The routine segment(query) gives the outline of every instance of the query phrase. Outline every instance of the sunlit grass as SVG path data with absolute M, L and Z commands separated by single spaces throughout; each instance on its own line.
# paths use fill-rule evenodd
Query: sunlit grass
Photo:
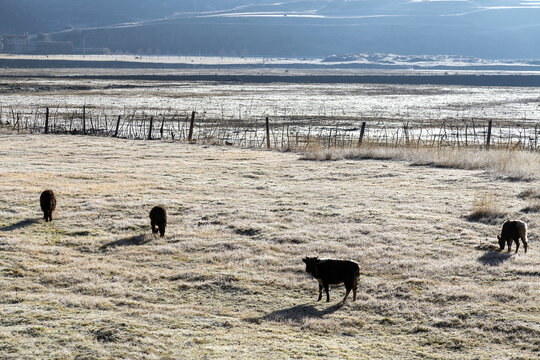
M 347 159 L 333 162 L 302 161 L 298 154 L 163 142 L 152 142 L 76 136 L 13 135 L 0 137 L 0 359 L 29 358 L 269 358 L 537 358 L 540 334 L 537 234 L 540 223 L 537 214 L 520 212 L 534 200 L 537 183 L 516 181 L 483 171 L 411 165 L 404 161 Z M 358 301 L 335 307 L 344 294 L 343 286 L 330 289 L 331 303 L 317 302 L 317 282 L 305 273 L 302 259 L 305 255 L 353 259 L 361 265 Z M 493 251 L 501 223 L 471 222 L 467 218 L 485 194 L 489 195 L 494 208 L 528 223 L 530 251 L 515 255 Z M 154 204 L 163 204 L 168 208 L 169 224 L 165 238 L 151 236 L 148 213 Z M 52 224 L 42 222 L 39 207 L 39 193 L 47 187 L 56 190 L 58 203 Z
M 407 161 L 415 165 L 426 165 L 450 168 L 476 170 L 486 170 L 496 176 L 509 177 L 518 180 L 537 180 L 540 175 L 540 153 L 527 151 L 503 149 L 493 149 L 489 150 L 448 147 L 439 148 L 433 147 L 389 147 L 374 144 L 366 147 L 342 149 L 338 148 L 325 149 L 317 147 L 311 148 L 303 154 L 303 158 L 309 160 L 318 160 L 365 159 L 394 160 Z

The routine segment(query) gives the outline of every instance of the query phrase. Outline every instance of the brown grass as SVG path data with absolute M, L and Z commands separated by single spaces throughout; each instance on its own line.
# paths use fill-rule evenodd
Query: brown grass
M 500 206 L 497 202 L 497 194 L 483 193 L 475 195 L 473 203 L 473 207 L 471 213 L 467 215 L 467 219 L 471 221 L 476 221 L 496 224 L 494 223 L 501 222 L 499 221 L 507 215 L 500 209 Z
M 530 205 L 522 209 L 521 212 L 526 213 L 540 213 L 540 203 L 535 203 L 537 204 Z
M 540 345 L 539 254 L 536 248 L 539 216 L 519 213 L 530 201 L 517 196 L 531 187 L 531 183 L 512 181 L 480 171 L 409 165 L 405 162 L 380 160 L 321 162 L 300 161 L 297 154 L 171 143 L 70 136 L 21 135 L 0 137 L 0 359 L 206 358 L 537 358 Z M 330 304 L 316 302 L 317 283 L 305 273 L 301 258 L 307 255 L 347 258 L 360 262 L 361 272 L 358 300 L 336 308 L 344 287 L 332 288 Z M 474 204 L 474 194 L 498 194 L 497 203 L 509 216 L 521 218 L 529 224 L 530 250 L 516 255 L 493 251 L 500 225 L 466 220 Z M 166 238 L 153 237 L 150 232 L 148 212 L 153 205 L 163 203 L 170 212 Z M 40 219 L 39 194 L 45 187 L 56 190 L 58 203 L 55 221 L 46 224 Z
M 528 188 L 520 193 L 518 196 L 519 197 L 523 199 L 529 199 L 536 200 L 540 200 L 540 186 L 537 188 Z
M 516 150 L 500 149 L 485 150 L 449 147 L 442 148 L 387 147 L 375 145 L 360 148 L 342 149 L 329 149 L 313 148 L 303 154 L 303 158 L 307 160 L 316 160 L 320 161 L 329 160 L 356 159 L 394 160 L 407 161 L 414 165 L 421 165 L 460 169 L 477 170 L 485 170 L 496 176 L 505 177 L 515 180 L 533 181 L 539 179 L 540 169 L 540 153 Z
M 518 196 L 520 198 L 528 201 L 529 204 L 520 211 L 523 213 L 540 213 L 540 186 L 535 187 L 537 188 L 532 187 L 525 190 L 521 192 Z

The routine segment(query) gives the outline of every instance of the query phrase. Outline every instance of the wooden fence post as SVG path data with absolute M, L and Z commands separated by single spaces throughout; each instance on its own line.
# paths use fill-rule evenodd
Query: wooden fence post
M 188 137 L 188 141 L 192 141 L 193 132 L 195 116 L 196 112 L 194 110 L 192 113 L 190 124 L 189 132 Z
M 406 146 L 409 146 L 410 141 L 409 136 L 409 124 L 407 121 L 403 126 L 405 140 Z
M 45 134 L 48 134 L 49 118 L 49 109 L 47 106 L 46 110 L 45 125 Z
M 82 117 L 83 125 L 82 123 L 83 127 L 83 131 L 82 129 L 83 135 L 86 135 L 86 124 L 85 122 L 86 118 L 85 105 L 83 105 L 83 119 Z
M 534 150 L 536 150 L 538 146 L 538 124 L 534 125 Z M 0 121 L 1 124 L 3 122 L 1 121 Z
M 363 123 L 362 121 L 362 124 L 359 138 L 358 145 L 360 146 L 362 143 L 365 131 L 366 124 L 365 120 Z
M 489 120 L 488 125 L 487 136 L 486 145 L 486 149 L 489 149 L 490 145 L 491 136 L 492 128 L 492 120 Z
M 163 139 L 164 124 L 165 120 L 165 116 L 164 115 L 161 123 L 160 132 L 160 139 Z
M 150 121 L 148 136 L 147 140 L 152 140 L 152 136 L 153 120 L 153 116 L 151 116 Z
M 114 137 L 118 137 L 119 126 L 120 124 L 121 117 L 119 114 L 117 121 Z
M 271 148 L 270 139 L 270 134 L 269 119 L 270 118 L 266 117 L 266 136 L 267 148 L 269 149 Z

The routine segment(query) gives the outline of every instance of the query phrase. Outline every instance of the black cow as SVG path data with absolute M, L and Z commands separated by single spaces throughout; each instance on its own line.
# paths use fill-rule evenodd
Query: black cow
M 518 252 L 519 246 L 520 237 L 524 247 L 525 253 L 527 252 L 527 227 L 526 223 L 518 220 L 513 221 L 507 220 L 503 225 L 502 229 L 501 234 L 498 238 L 499 245 L 500 247 L 500 251 L 504 250 L 505 244 L 506 243 L 508 248 L 508 252 L 511 252 L 511 247 L 513 240 L 516 244 L 516 253 Z
M 151 222 L 152 233 L 157 233 L 159 229 L 160 237 L 164 237 L 167 220 L 167 214 L 166 209 L 162 206 L 154 206 L 150 212 L 150 216 Z
M 330 302 L 329 291 L 329 285 L 334 284 L 339 284 L 344 283 L 346 290 L 346 294 L 342 301 L 344 304 L 351 290 L 353 291 L 353 301 L 356 301 L 356 294 L 360 272 L 358 263 L 348 260 L 320 259 L 317 257 L 307 257 L 302 259 L 306 266 L 306 271 L 314 277 L 319 283 L 319 296 L 317 301 L 320 301 L 322 297 L 322 290 L 324 287 L 327 297 L 327 302 Z

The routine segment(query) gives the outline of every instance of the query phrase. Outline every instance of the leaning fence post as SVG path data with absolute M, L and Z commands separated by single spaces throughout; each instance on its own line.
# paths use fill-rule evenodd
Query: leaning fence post
M 491 136 L 492 128 L 492 120 L 489 120 L 488 125 L 487 135 L 486 144 L 486 149 L 489 149 L 490 145 Z
M 82 123 L 83 127 L 83 135 L 86 135 L 86 125 L 85 120 L 86 116 L 85 105 L 83 105 L 83 114 L 82 119 L 83 125 Z
M 45 123 L 45 134 L 48 134 L 49 117 L 49 109 L 47 106 L 46 110 Z
M 365 120 L 363 123 L 362 121 L 362 124 L 359 138 L 358 145 L 360 146 L 362 143 L 365 131 L 366 124 Z
M 269 149 L 271 148 L 270 139 L 270 134 L 269 119 L 270 118 L 266 117 L 266 136 L 267 148 Z
M 188 137 L 188 141 L 192 141 L 193 132 L 195 116 L 196 112 L 194 111 L 193 111 L 191 117 L 189 132 Z
M 148 138 L 146 139 L 150 140 L 152 139 L 152 135 L 153 121 L 153 116 L 151 116 L 150 121 L 148 136 Z
M 119 114 L 117 121 L 114 137 L 117 137 L 118 135 L 119 128 L 121 117 Z

